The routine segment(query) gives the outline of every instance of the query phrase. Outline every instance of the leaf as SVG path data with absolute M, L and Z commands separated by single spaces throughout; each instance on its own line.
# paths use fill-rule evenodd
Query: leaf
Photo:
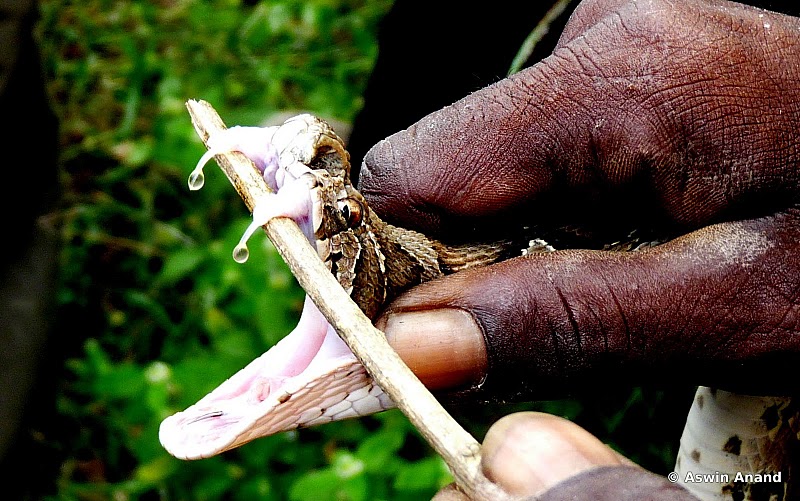
M 403 491 L 414 491 L 430 489 L 434 485 L 437 489 L 452 481 L 452 479 L 442 459 L 437 456 L 424 459 L 403 466 L 398 473 L 395 479 L 394 485 L 396 489 Z
M 179 464 L 178 460 L 167 455 L 163 455 L 153 460 L 139 465 L 134 474 L 135 478 L 150 485 L 154 485 L 167 479 L 178 470 Z
M 365 469 L 364 462 L 353 455 L 349 453 L 342 452 L 335 456 L 332 466 L 337 475 L 342 479 L 346 480 L 360 475 Z
M 367 471 L 372 472 L 379 472 L 387 469 L 388 464 L 393 461 L 397 461 L 397 451 L 402 447 L 404 439 L 404 434 L 401 428 L 394 427 L 382 427 L 379 431 L 366 437 L 359 445 L 357 449 L 356 456 L 361 459 L 366 466 Z
M 129 363 L 121 365 L 115 365 L 106 373 L 97 375 L 93 384 L 93 391 L 96 395 L 108 398 L 117 399 L 128 399 L 140 396 L 145 387 L 145 383 L 141 367 Z
M 266 475 L 260 475 L 256 477 L 249 479 L 237 485 L 236 490 L 233 496 L 235 500 L 248 501 L 255 500 L 266 501 L 274 499 L 278 499 L 269 479 Z
M 157 279 L 164 284 L 172 284 L 184 278 L 193 273 L 208 256 L 207 251 L 197 247 L 184 247 L 169 254 Z
M 337 490 L 340 484 L 340 479 L 332 469 L 327 468 L 325 469 L 313 471 L 304 475 L 291 486 L 289 493 L 289 498 L 293 501 L 310 501 L 318 499 L 335 499 L 334 494 Z
M 322 499 L 328 500 L 359 501 L 367 499 L 368 489 L 367 478 L 363 475 L 359 475 L 344 480 L 332 467 L 311 472 L 303 476 L 290 487 L 289 496 L 292 501 L 316 501 Z

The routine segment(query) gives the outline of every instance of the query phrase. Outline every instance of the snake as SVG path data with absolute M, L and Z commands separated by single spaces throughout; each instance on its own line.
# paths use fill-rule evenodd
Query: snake
M 448 245 L 415 231 L 388 224 L 375 213 L 350 181 L 350 158 L 343 141 L 325 121 L 306 113 L 289 119 L 282 125 L 269 127 L 232 127 L 209 137 L 207 150 L 189 177 L 190 190 L 203 187 L 203 166 L 219 153 L 242 152 L 275 193 L 255 202 L 253 220 L 232 253 L 235 261 L 244 262 L 249 254 L 246 242 L 259 227 L 274 217 L 290 217 L 299 225 L 321 259 L 368 318 L 374 319 L 385 305 L 404 290 L 440 276 L 526 254 L 555 251 L 556 233 L 523 241 L 512 239 L 488 243 Z M 393 403 L 376 384 L 308 297 L 297 325 L 286 337 L 190 407 L 163 420 L 159 432 L 160 443 L 172 456 L 187 460 L 207 458 L 265 436 L 344 419 L 365 416 L 395 407 Z M 682 485 L 702 501 L 779 500 L 792 499 L 792 448 L 798 440 L 798 409 L 791 397 L 749 396 L 699 386 L 687 417 L 674 472 L 667 478 Z M 605 250 L 636 251 L 662 242 L 631 234 L 624 238 L 595 247 Z

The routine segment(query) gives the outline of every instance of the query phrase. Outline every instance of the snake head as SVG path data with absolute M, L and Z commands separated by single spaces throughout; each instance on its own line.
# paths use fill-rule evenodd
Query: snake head
M 275 193 L 256 200 L 253 210 L 253 219 L 232 253 L 237 262 L 245 262 L 249 256 L 247 242 L 257 229 L 275 217 L 289 217 L 297 223 L 346 292 L 360 291 L 353 297 L 367 315 L 373 316 L 387 296 L 384 288 L 385 260 L 374 232 L 382 223 L 371 211 L 364 198 L 351 184 L 349 155 L 342 141 L 325 121 L 305 113 L 286 120 L 283 125 L 272 127 L 232 127 L 213 135 L 208 141 L 209 149 L 200 160 L 190 176 L 189 186 L 198 190 L 203 181 L 202 168 L 214 156 L 221 153 L 240 152 L 251 160 Z
M 331 175 L 328 170 L 315 170 L 306 175 L 314 178 L 314 185 L 311 189 L 311 226 L 314 236 L 310 239 L 320 257 L 337 279 L 340 284 L 368 316 L 373 317 L 386 298 L 385 281 L 385 259 L 374 230 L 383 223 L 373 214 L 362 195 L 343 178 Z
M 349 154 L 344 148 L 343 142 L 323 120 L 304 113 L 286 120 L 283 125 L 270 127 L 233 127 L 213 134 L 207 141 L 209 149 L 201 158 L 189 177 L 189 187 L 193 190 L 200 189 L 204 183 L 203 167 L 215 155 L 239 151 L 252 161 L 276 196 L 266 196 L 256 201 L 253 210 L 253 221 L 245 231 L 233 254 L 237 262 L 245 262 L 249 256 L 246 242 L 258 228 L 274 217 L 288 217 L 294 219 L 312 243 L 353 227 L 359 222 L 366 202 L 351 202 L 346 193 L 354 191 L 349 179 L 350 171 Z

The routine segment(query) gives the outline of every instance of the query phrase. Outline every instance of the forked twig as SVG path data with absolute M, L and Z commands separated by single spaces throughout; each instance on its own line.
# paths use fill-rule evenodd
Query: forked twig
M 289 218 L 274 218 L 264 226 L 265 231 L 305 291 L 376 382 L 408 418 L 449 466 L 459 487 L 475 500 L 501 500 L 509 498 L 501 489 L 487 480 L 480 471 L 480 445 L 446 411 L 410 370 L 388 344 L 382 332 L 376 329 L 345 291 L 319 258 L 298 226 Z M 247 206 L 252 211 L 255 201 L 269 192 L 269 188 L 254 165 L 241 153 L 226 153 L 214 157 Z M 186 104 L 194 126 L 201 139 L 206 144 L 210 135 L 226 127 L 210 103 L 191 100 Z

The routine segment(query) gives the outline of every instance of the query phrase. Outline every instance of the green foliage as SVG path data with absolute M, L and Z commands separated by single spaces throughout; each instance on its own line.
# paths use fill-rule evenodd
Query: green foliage
M 255 236 L 250 260 L 244 266 L 234 263 L 230 254 L 248 220 L 246 209 L 221 174 L 209 168 L 204 190 L 189 193 L 186 177 L 204 150 L 190 125 L 183 103 L 190 98 L 207 99 L 229 124 L 255 124 L 281 109 L 301 109 L 350 121 L 361 106 L 360 96 L 376 54 L 375 35 L 378 21 L 390 6 L 390 0 L 277 0 L 244 2 L 237 0 L 84 1 L 42 0 L 39 36 L 53 104 L 61 120 L 64 200 L 59 214 L 63 231 L 59 320 L 60 336 L 79 337 L 68 361 L 58 399 L 58 431 L 45 436 L 62 465 L 56 487 L 58 499 L 293 499 L 425 499 L 451 479 L 445 467 L 398 412 L 268 437 L 206 461 L 183 462 L 169 456 L 158 443 L 158 426 L 163 418 L 191 404 L 292 330 L 302 303 L 302 293 L 268 241 L 259 250 Z M 640 394 L 631 402 L 626 392 L 603 411 L 590 411 L 574 400 L 539 405 L 550 412 L 596 424 L 591 430 L 609 441 L 633 409 L 650 408 L 654 397 Z M 474 419 L 473 429 L 480 437 L 489 422 L 514 409 L 501 407 Z M 649 455 L 669 461 L 670 451 L 649 442 Z
M 163 418 L 188 406 L 292 330 L 302 303 L 302 293 L 270 244 L 255 245 L 249 262 L 242 267 L 231 260 L 231 252 L 247 221 L 247 211 L 221 174 L 210 169 L 205 189 L 193 194 L 186 189 L 186 177 L 203 150 L 184 109 L 185 99 L 202 98 L 212 102 L 228 123 L 257 124 L 278 110 L 303 109 L 349 121 L 361 106 L 361 92 L 376 55 L 376 24 L 389 7 L 389 1 L 277 1 L 244 3 L 232 0 L 135 2 L 46 0 L 41 3 L 40 41 L 54 107 L 61 119 L 64 199 L 61 213 L 64 245 L 61 260 L 60 325 L 63 336 L 86 335 L 71 354 L 58 402 L 59 419 L 68 432 L 51 437 L 63 457 L 57 497 L 63 499 L 127 499 L 145 496 L 167 499 L 309 499 L 312 493 L 329 492 L 331 499 L 365 499 L 428 496 L 449 477 L 440 463 L 416 463 L 425 453 L 394 455 L 408 440 L 420 443 L 412 428 L 397 414 L 272 437 L 209 460 L 186 462 L 171 458 L 158 443 L 158 425 Z M 396 482 L 405 468 L 425 469 L 432 482 L 422 486 Z

